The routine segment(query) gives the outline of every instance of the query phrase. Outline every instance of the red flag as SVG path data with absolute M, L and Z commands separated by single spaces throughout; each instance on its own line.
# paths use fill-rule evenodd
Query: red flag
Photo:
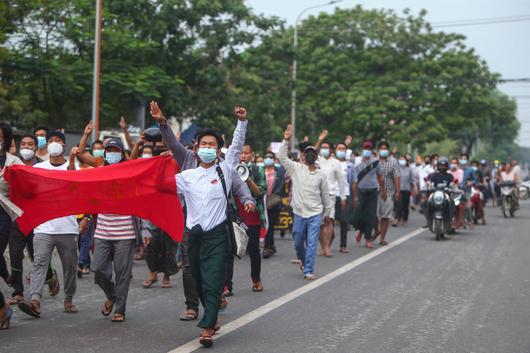
M 73 171 L 65 171 L 49 170 L 18 165 L 9 167 L 4 176 L 10 186 L 10 200 L 24 211 L 23 215 L 16 220 L 22 232 L 27 234 L 38 225 L 55 218 L 71 215 L 105 213 L 136 216 L 150 221 L 170 235 L 175 241 L 181 241 L 184 225 L 184 218 L 181 205 L 177 196 L 175 175 L 178 170 L 177 163 L 169 156 L 134 160 L 98 168 Z

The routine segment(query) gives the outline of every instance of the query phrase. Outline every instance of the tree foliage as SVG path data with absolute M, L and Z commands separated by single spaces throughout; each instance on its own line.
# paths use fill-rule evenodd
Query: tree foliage
M 282 130 L 289 120 L 290 109 L 292 60 L 295 55 L 298 61 L 297 100 L 297 133 L 315 138 L 321 129 L 327 128 L 336 142 L 347 134 L 353 135 L 356 144 L 365 138 L 384 139 L 422 149 L 430 143 L 450 140 L 470 151 L 479 142 L 491 150 L 492 146 L 510 151 L 519 128 L 515 113 L 515 102 L 496 90 L 499 78 L 473 50 L 466 47 L 462 35 L 434 31 L 425 18 L 425 12 L 414 15 L 407 11 L 400 15 L 390 10 L 367 10 L 359 6 L 309 17 L 298 25 L 299 45 L 296 52 L 292 46 L 294 29 L 276 19 L 256 15 L 240 0 L 103 0 L 101 101 L 102 127 L 113 125 L 119 115 L 131 115 L 153 98 L 159 100 L 166 113 L 178 117 L 194 117 L 200 125 L 217 127 L 228 132 L 235 122 L 230 117 L 231 107 L 238 104 L 246 105 L 253 118 L 248 138 L 255 146 L 263 149 L 268 142 L 280 139 Z M 56 127 L 82 127 L 90 116 L 92 88 L 92 65 L 95 9 L 93 0 L 5 0 L 0 6 L 0 42 L 5 43 L 0 50 L 0 112 L 3 118 L 20 125 L 46 124 Z

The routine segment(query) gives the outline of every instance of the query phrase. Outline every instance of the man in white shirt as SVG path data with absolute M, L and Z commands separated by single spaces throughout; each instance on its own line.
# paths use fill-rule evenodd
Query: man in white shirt
M 236 107 L 235 112 L 238 122 L 233 138 L 232 144 L 226 153 L 223 161 L 219 162 L 222 144 L 220 136 L 214 130 L 205 130 L 197 135 L 194 150 L 200 160 L 200 164 L 197 168 L 185 170 L 176 175 L 177 192 L 183 195 L 187 206 L 186 227 L 189 232 L 189 244 L 188 251 L 189 263 L 193 276 L 196 280 L 200 299 L 204 309 L 204 315 L 198 326 L 202 328 L 200 343 L 207 348 L 213 346 L 213 336 L 220 328 L 218 320 L 218 314 L 225 277 L 225 270 L 226 260 L 231 243 L 227 220 L 227 195 L 231 190 L 233 170 L 239 162 L 239 156 L 243 147 L 247 126 L 246 112 L 244 108 Z M 157 104 L 153 102 L 151 106 L 151 114 L 157 121 L 164 118 Z M 255 211 L 255 204 L 248 203 L 244 206 L 247 212 Z
M 304 163 L 295 162 L 290 160 L 287 155 L 287 151 L 292 134 L 292 127 L 290 124 L 284 132 L 284 140 L 280 148 L 279 155 L 280 162 L 285 169 L 292 180 L 292 198 L 291 205 L 294 213 L 293 236 L 295 243 L 295 249 L 298 257 L 301 262 L 301 268 L 304 273 L 304 278 L 308 280 L 313 280 L 317 278 L 314 273 L 318 239 L 323 215 L 325 222 L 330 222 L 331 203 L 326 175 L 316 167 L 317 152 L 315 147 L 311 146 L 305 148 L 303 152 L 303 158 Z
M 341 164 L 336 158 L 332 156 L 332 145 L 325 140 L 328 134 L 328 130 L 324 130 L 320 135 L 316 148 L 320 155 L 318 161 L 320 169 L 326 176 L 328 185 L 331 208 L 329 219 L 322 227 L 320 235 L 320 242 L 322 250 L 322 255 L 328 257 L 332 257 L 331 244 L 333 237 L 333 232 L 336 207 L 336 202 L 337 184 L 340 197 L 340 208 L 339 212 L 344 209 L 346 205 L 345 184 L 345 180 Z
M 63 268 L 64 278 L 64 290 L 65 294 L 64 309 L 66 313 L 77 313 L 78 311 L 72 300 L 76 290 L 76 282 L 78 255 L 77 249 L 78 225 L 75 215 L 54 219 L 44 223 L 35 228 L 33 241 L 34 253 L 33 269 L 31 273 L 31 284 L 30 288 L 31 302 L 21 302 L 18 306 L 25 313 L 39 319 L 41 314 L 40 303 L 47 270 L 52 257 L 54 248 L 56 248 L 60 257 Z M 65 157 L 65 150 L 66 146 L 64 133 L 58 131 L 50 131 L 47 135 L 47 148 L 49 155 L 49 160 L 37 164 L 33 167 L 54 170 L 66 170 L 71 169 L 72 157 L 69 162 Z

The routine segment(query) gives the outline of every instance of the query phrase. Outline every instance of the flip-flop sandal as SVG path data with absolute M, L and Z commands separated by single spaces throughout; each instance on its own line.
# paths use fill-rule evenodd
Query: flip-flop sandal
M 114 305 L 114 301 L 111 302 L 113 303 L 109 306 L 107 306 L 107 302 L 104 303 L 103 308 L 101 311 L 101 314 L 104 316 L 109 316 L 112 312 Z
M 189 309 L 184 312 L 184 313 L 180 315 L 179 319 L 182 321 L 192 321 L 197 319 L 198 315 L 198 314 L 195 310 L 191 309 Z
M 167 283 L 162 283 L 161 288 L 165 288 L 168 289 L 173 287 L 171 283 L 169 282 L 165 282 Z
M 22 302 L 18 304 L 18 308 L 23 312 L 35 318 L 40 318 L 41 313 L 35 309 L 32 303 L 31 303 Z
M 123 314 L 119 314 L 115 313 L 112 318 L 111 321 L 111 322 L 116 323 L 121 323 L 125 321 L 125 315 Z
M 340 253 L 344 253 L 345 254 L 351 252 L 347 249 L 343 248 L 341 250 L 340 248 Z
M 199 343 L 206 348 L 211 348 L 213 345 L 213 337 L 211 336 L 207 336 L 201 335 L 199 339 Z
M 152 288 L 154 284 L 158 282 L 158 280 L 147 280 L 143 282 L 143 288 Z

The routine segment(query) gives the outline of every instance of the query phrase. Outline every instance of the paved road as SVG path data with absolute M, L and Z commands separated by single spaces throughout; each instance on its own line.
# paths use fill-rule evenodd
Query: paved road
M 497 209 L 487 209 L 490 225 L 462 232 L 442 242 L 436 242 L 427 230 L 369 259 L 370 250 L 357 247 L 349 254 L 337 254 L 332 258 L 318 258 L 317 273 L 322 277 L 355 260 L 365 262 L 319 286 L 318 281 L 310 284 L 312 290 L 299 296 L 291 295 L 285 304 L 216 340 L 214 352 L 512 352 L 530 353 L 530 203 L 525 203 L 515 219 L 502 219 Z M 16 309 L 11 330 L 0 333 L 0 352 L 168 352 L 195 339 L 199 332 L 194 323 L 180 322 L 176 316 L 184 308 L 180 273 L 173 277 L 175 285 L 172 289 L 155 288 L 146 290 L 140 287 L 147 270 L 143 262 L 135 266 L 128 306 L 127 322 L 115 325 L 98 313 L 104 297 L 89 276 L 79 282 L 76 300 L 81 312 L 75 316 L 62 313 L 62 294 L 57 298 L 44 297 L 42 318 L 37 320 L 26 317 Z M 235 279 L 235 295 L 221 318 L 224 323 L 231 322 L 256 309 L 307 285 L 295 265 L 288 264 L 293 252 L 290 237 L 277 242 L 279 254 L 263 263 L 264 293 L 251 293 L 248 258 L 237 262 Z M 390 240 L 395 241 L 419 228 L 423 221 L 415 213 L 408 227 L 391 229 Z

